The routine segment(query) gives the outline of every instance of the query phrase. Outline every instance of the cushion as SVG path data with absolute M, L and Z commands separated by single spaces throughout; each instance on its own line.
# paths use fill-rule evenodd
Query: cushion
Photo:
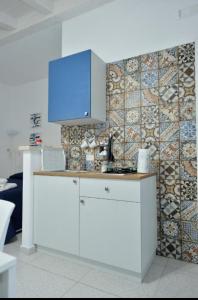
M 9 177 L 9 179 L 12 179 L 10 180 L 14 179 L 18 179 L 23 180 L 23 173 L 19 173 L 15 174 Z

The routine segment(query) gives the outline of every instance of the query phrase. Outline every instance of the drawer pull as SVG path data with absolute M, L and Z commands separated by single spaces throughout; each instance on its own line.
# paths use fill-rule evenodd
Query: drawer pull
M 82 200 L 79 202 L 83 205 L 85 205 L 85 201 L 83 200 Z
M 108 192 L 110 191 L 109 187 L 105 187 L 105 191 Z
M 77 180 L 73 180 L 73 183 L 76 184 L 77 184 Z

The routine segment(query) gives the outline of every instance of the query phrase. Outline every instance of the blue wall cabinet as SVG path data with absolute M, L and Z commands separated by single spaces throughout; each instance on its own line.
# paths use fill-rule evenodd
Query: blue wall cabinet
M 106 121 L 106 64 L 90 50 L 88 50 L 83 52 L 56 60 L 49 63 L 49 112 L 48 110 L 49 118 L 49 122 L 55 122 L 69 125 L 94 123 Z

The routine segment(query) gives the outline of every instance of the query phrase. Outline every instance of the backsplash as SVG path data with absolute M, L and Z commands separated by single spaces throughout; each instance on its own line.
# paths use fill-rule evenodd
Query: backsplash
M 196 107 L 195 84 L 195 44 L 193 43 L 158 52 L 129 59 L 107 65 L 107 123 L 94 126 L 86 126 L 68 127 L 62 126 L 62 143 L 66 140 L 69 144 L 68 150 L 69 156 L 69 168 L 77 170 L 84 168 L 85 158 L 85 153 L 80 146 L 87 131 L 96 138 L 97 142 L 107 139 L 110 133 L 114 136 L 113 152 L 116 160 L 115 166 L 137 166 L 138 149 L 143 148 L 150 149 L 152 169 L 157 173 L 158 199 L 158 254 L 164 256 L 191 262 L 198 264 L 198 217 L 197 194 L 197 165 L 196 142 Z M 100 171 L 101 163 L 98 154 L 98 148 L 94 151 L 95 159 L 95 169 Z

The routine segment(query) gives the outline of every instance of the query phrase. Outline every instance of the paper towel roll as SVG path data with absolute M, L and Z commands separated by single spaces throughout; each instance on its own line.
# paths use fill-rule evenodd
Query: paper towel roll
M 139 150 L 138 161 L 138 173 L 149 173 L 150 171 L 150 150 L 146 149 L 141 149 Z

